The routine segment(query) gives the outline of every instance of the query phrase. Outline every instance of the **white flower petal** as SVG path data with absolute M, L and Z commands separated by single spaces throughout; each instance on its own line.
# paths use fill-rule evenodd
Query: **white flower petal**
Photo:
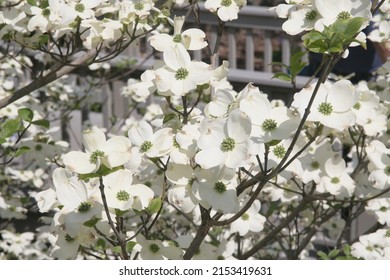
M 141 146 L 145 141 L 151 141 L 153 134 L 153 130 L 150 124 L 149 124 L 145 121 L 141 120 L 137 125 L 131 127 L 128 132 L 128 136 L 132 143 L 137 146 Z
M 101 149 L 101 148 L 104 144 L 106 140 L 106 136 L 105 136 L 104 132 L 95 126 L 90 129 L 84 131 L 83 134 L 83 143 L 86 151 L 88 152 L 92 152 Z
M 55 187 L 57 197 L 60 203 L 65 207 L 70 210 L 74 210 L 83 202 L 87 201 L 87 190 L 85 185 L 80 181 L 78 181 L 76 177 L 70 177 L 64 168 L 56 168 L 53 173 L 53 183 Z
M 247 141 L 249 137 L 251 132 L 252 126 L 251 120 L 249 118 L 246 114 L 239 109 L 236 109 L 230 113 L 229 116 L 227 124 L 227 128 L 229 137 L 233 138 L 236 142 L 242 142 Z
M 212 148 L 207 148 L 202 150 L 196 154 L 195 159 L 195 160 L 202 168 L 207 169 L 217 166 L 223 163 L 225 163 L 224 162 L 226 158 L 226 154 L 221 151 L 219 147 L 210 147 Z
M 78 151 L 71 151 L 63 156 L 63 162 L 67 169 L 68 169 L 73 172 L 75 172 L 79 174 L 87 174 L 92 173 L 98 170 L 100 165 L 100 163 L 91 163 L 90 160 L 91 156 L 89 153 L 85 153 Z
M 119 166 L 120 166 L 128 162 L 131 158 L 132 152 L 131 154 L 131 149 L 132 147 L 131 142 L 127 137 L 121 136 L 116 136 L 111 138 L 105 143 L 103 150 L 106 153 L 110 169 L 111 168 Z

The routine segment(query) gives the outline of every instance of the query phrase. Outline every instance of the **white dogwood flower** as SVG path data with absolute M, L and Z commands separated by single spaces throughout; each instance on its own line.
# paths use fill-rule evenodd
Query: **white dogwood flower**
M 212 12 L 217 12 L 218 17 L 223 21 L 230 21 L 238 18 L 238 14 L 241 7 L 246 5 L 246 0 L 206 0 L 205 4 L 205 8 L 211 11 Z
M 141 184 L 132 184 L 133 180 L 133 175 L 130 171 L 123 169 L 125 170 L 119 170 L 104 177 L 103 180 L 104 186 L 106 187 L 106 191 L 107 203 L 110 208 L 117 209 L 124 211 L 128 210 L 131 208 L 135 208 L 140 211 L 146 208 L 154 196 L 154 192 L 150 188 L 145 185 Z
M 195 61 L 191 61 L 190 55 L 189 55 L 183 44 L 178 44 L 163 53 L 163 55 L 165 66 L 156 70 L 155 73 L 156 78 L 155 81 L 158 91 L 163 92 L 161 93 L 170 92 L 174 94 L 174 95 L 183 96 L 192 90 L 196 89 L 197 85 L 202 85 L 209 82 L 211 77 L 211 73 L 209 69 L 209 65 L 203 62 Z
M 153 127 L 145 121 L 140 121 L 131 127 L 128 132 L 128 136 L 132 143 L 140 149 L 140 152 L 151 158 L 160 157 L 167 154 L 172 150 L 173 146 L 173 132 L 171 128 L 162 128 L 153 133 Z
M 232 223 L 230 227 L 232 232 L 238 232 L 240 236 L 244 236 L 245 235 L 249 232 L 259 232 L 263 230 L 264 224 L 266 220 L 266 218 L 260 214 L 259 213 L 261 205 L 259 200 L 255 200 L 253 204 L 251 206 L 242 216 Z
M 175 16 L 173 25 L 174 27 L 174 32 L 172 36 L 168 34 L 164 33 L 156 34 L 150 37 L 149 40 L 150 44 L 158 51 L 163 52 L 175 47 L 178 44 L 183 44 L 187 50 L 199 50 L 207 46 L 207 42 L 205 40 L 206 34 L 202 30 L 195 28 L 191 28 L 186 30 L 182 32 L 182 28 L 185 20 L 185 16 Z
M 123 136 L 116 136 L 107 140 L 104 132 L 95 126 L 83 132 L 83 142 L 86 152 L 72 151 L 64 155 L 63 158 L 64 165 L 71 171 L 80 174 L 86 174 L 93 173 L 99 170 L 100 166 L 103 165 L 110 169 L 123 165 L 131 159 L 131 143 L 129 139 Z
M 328 127 L 341 131 L 355 124 L 356 116 L 352 109 L 353 106 L 358 102 L 359 92 L 355 90 L 355 88 L 349 80 L 340 80 L 333 84 L 326 82 L 320 86 L 312 106 L 311 111 L 307 119 L 309 121 L 319 122 Z M 312 85 L 295 94 L 293 104 L 292 102 L 292 107 L 297 109 L 301 116 L 303 116 L 308 104 L 315 86 L 312 83 Z
M 339 156 L 335 156 L 337 157 L 330 158 L 326 160 L 324 168 L 325 169 L 324 176 L 321 177 L 317 190 L 320 192 L 328 192 L 334 195 L 344 197 L 350 197 L 355 189 L 355 184 L 353 180 L 346 171 L 346 164 L 344 160 Z
M 227 121 L 221 120 L 222 121 L 217 120 L 209 122 L 206 120 L 202 122 L 200 130 L 201 130 L 201 135 L 198 141 L 198 146 L 201 150 L 195 155 L 195 161 L 204 168 L 208 169 L 223 164 L 230 168 L 236 168 L 245 165 L 248 158 L 248 142 L 251 132 L 252 125 L 251 121 L 246 114 L 239 109 L 236 109 L 230 113 Z

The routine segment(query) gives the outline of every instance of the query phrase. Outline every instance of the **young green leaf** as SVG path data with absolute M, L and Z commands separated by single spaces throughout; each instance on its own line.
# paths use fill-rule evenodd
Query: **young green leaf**
M 18 131 L 19 131 L 21 127 L 21 123 L 19 119 L 9 119 L 0 129 L 0 138 L 6 138 L 10 137 Z
M 288 74 L 283 72 L 277 72 L 277 74 L 276 72 L 272 78 L 276 78 L 281 80 L 290 82 L 292 81 L 292 77 Z
M 99 218 L 98 218 L 94 216 L 91 219 L 83 223 L 83 225 L 87 227 L 91 227 L 91 228 L 95 226 L 98 222 L 101 219 Z
M 158 197 L 153 199 L 152 199 L 149 204 L 147 208 L 148 208 L 149 212 L 153 214 L 153 213 L 157 213 L 160 209 L 162 206 L 162 201 L 160 197 Z
M 34 116 L 34 115 L 33 111 L 27 108 L 22 108 L 18 110 L 18 114 L 21 119 L 27 122 L 31 122 Z
M 48 120 L 42 119 L 40 120 L 38 120 L 31 122 L 32 124 L 44 127 L 47 129 L 50 127 L 50 122 Z
M 16 150 L 16 151 L 14 156 L 17 157 L 18 157 L 23 154 L 31 150 L 30 147 L 24 146 L 21 147 Z
M 134 247 L 137 243 L 133 241 L 129 241 L 126 245 L 126 249 L 129 253 L 130 252 L 132 251 Z
M 104 239 L 100 238 L 99 238 L 96 243 L 97 246 L 103 248 L 101 249 L 105 249 L 106 245 L 106 243 Z

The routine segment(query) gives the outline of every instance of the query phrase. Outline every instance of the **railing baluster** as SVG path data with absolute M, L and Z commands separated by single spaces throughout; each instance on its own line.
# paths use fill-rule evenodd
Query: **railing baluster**
M 289 65 L 290 63 L 290 56 L 291 52 L 290 43 L 289 39 L 285 36 L 284 37 L 283 35 L 281 44 L 282 54 L 282 63 Z M 286 71 L 285 67 L 283 67 L 283 70 Z
M 271 31 L 269 30 L 265 30 L 264 33 L 264 71 L 267 72 L 272 72 L 272 64 L 271 66 L 272 60 L 273 52 L 271 36 Z
M 125 84 L 122 80 L 118 80 L 113 82 L 113 90 L 112 94 L 113 102 L 113 114 L 118 118 L 122 118 L 126 115 L 128 108 L 128 99 L 123 97 L 120 92 L 122 88 Z
M 237 67 L 237 49 L 236 36 L 235 32 L 238 31 L 234 28 L 228 28 L 227 33 L 228 31 L 228 55 L 229 67 L 232 69 L 236 69 Z
M 210 46 L 212 51 L 214 51 L 215 45 L 218 37 L 217 32 L 217 28 L 216 26 L 212 26 L 210 38 Z M 215 66 L 219 66 L 219 57 L 218 52 L 214 58 L 215 58 L 214 64 Z
M 105 127 L 109 127 L 110 125 L 110 121 L 112 114 L 112 92 L 111 88 L 109 84 L 105 84 L 102 91 L 102 106 L 103 122 L 103 126 Z
M 246 70 L 253 71 L 254 71 L 254 60 L 255 60 L 254 56 L 255 50 L 253 37 L 253 33 L 252 29 L 246 29 L 246 39 L 245 54 Z

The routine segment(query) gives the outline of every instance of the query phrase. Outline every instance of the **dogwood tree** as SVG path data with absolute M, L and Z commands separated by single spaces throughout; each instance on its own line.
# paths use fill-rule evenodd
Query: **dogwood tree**
M 237 92 L 227 80 L 228 61 L 217 65 L 216 57 L 225 22 L 235 20 L 246 1 L 205 1 L 204 6 L 219 22 L 219 33 L 214 43 L 201 28 L 198 1 L 104 0 L 12 0 L 0 2 L 1 78 L 0 97 L 0 218 L 0 258 L 79 259 L 215 259 L 306 258 L 318 240 L 329 239 L 334 249 L 329 255 L 318 251 L 320 258 L 390 259 L 389 202 L 390 179 L 388 117 L 389 112 L 390 64 L 386 62 L 370 82 L 362 81 L 356 85 L 343 78 L 336 81 L 328 79 L 334 64 L 348 55 L 348 48 L 365 44 L 365 35 L 361 32 L 373 19 L 375 28 L 367 37 L 382 44 L 390 37 L 388 22 L 389 1 L 349 0 L 312 0 L 288 1 L 273 8 L 277 16 L 287 19 L 282 28 L 290 35 L 301 34 L 305 50 L 323 55 L 322 64 L 302 89 L 296 89 L 295 80 L 306 64 L 302 59 L 304 52 L 292 54 L 288 73 L 276 73 L 275 77 L 291 82 L 292 103 L 273 102 L 252 83 Z M 145 39 L 161 58 L 152 69 L 146 70 L 138 80 L 130 79 L 121 91 L 142 114 L 132 115 L 132 108 L 122 124 L 113 122 L 119 128 L 115 134 L 110 127 L 100 127 L 86 123 L 80 150 L 71 149 L 67 138 L 56 139 L 56 131 L 65 129 L 72 111 L 81 107 L 101 90 L 102 80 L 115 78 L 115 59 L 140 39 Z M 371 213 L 378 223 L 354 240 L 350 238 L 349 227 L 364 211 Z M 13 226 L 16 220 L 23 219 L 35 210 L 41 216 L 35 232 L 17 232 Z M 183 28 L 188 17 L 176 15 L 177 7 L 187 10 L 195 19 L 196 26 Z M 190 52 L 204 49 L 208 55 L 200 61 L 193 59 Z

